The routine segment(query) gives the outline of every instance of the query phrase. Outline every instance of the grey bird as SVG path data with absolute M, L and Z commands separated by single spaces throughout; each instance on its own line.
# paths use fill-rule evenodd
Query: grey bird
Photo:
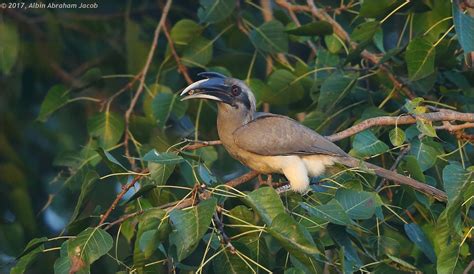
M 218 134 L 223 145 L 231 156 L 250 168 L 260 173 L 267 174 L 277 173 L 285 175 L 289 182 L 292 190 L 304 194 L 309 188 L 309 177 L 316 177 L 323 173 L 326 167 L 338 163 L 351 167 L 362 167 L 371 171 L 380 176 L 402 184 L 409 185 L 418 190 L 444 201 L 444 192 L 410 178 L 363 161 L 350 156 L 335 144 L 319 134 L 288 117 L 264 112 L 256 112 L 256 100 L 250 88 L 241 80 L 225 76 L 215 72 L 204 72 L 197 75 L 205 78 L 188 86 L 182 91 L 181 96 L 186 96 L 181 100 L 196 99 L 205 99 L 216 101 L 218 106 L 217 125 Z

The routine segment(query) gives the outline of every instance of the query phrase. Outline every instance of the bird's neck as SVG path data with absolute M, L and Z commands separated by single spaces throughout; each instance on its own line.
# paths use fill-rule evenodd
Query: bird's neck
M 233 107 L 226 104 L 219 104 L 218 107 L 217 125 L 219 137 L 224 145 L 233 143 L 233 137 L 232 135 L 235 130 L 245 124 L 253 120 L 254 113 L 245 109 L 241 106 L 238 108 Z

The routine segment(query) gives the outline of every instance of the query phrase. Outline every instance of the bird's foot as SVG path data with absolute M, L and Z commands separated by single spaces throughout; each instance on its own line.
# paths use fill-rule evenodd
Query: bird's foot
M 268 174 L 266 180 L 263 179 L 262 174 L 259 174 L 258 177 L 258 185 L 257 183 L 256 188 L 258 188 L 262 186 L 263 185 L 267 185 L 271 187 L 273 186 L 272 179 L 272 175 L 270 174 Z

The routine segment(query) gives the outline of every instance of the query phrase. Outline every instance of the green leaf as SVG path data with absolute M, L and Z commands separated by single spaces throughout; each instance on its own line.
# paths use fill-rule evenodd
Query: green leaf
M 182 58 L 183 64 L 189 67 L 202 67 L 207 65 L 211 61 L 213 53 L 213 43 L 214 42 L 202 37 L 198 37 L 200 38 L 195 39 L 188 44 L 185 49 L 183 53 Z
M 178 119 L 183 117 L 188 107 L 188 101 L 181 101 L 178 94 L 174 94 L 165 92 L 161 92 L 154 97 L 152 103 L 152 109 L 153 117 L 160 127 L 164 128 L 169 118 L 173 115 Z
M 442 172 L 442 176 L 445 190 L 448 197 L 448 202 L 452 202 L 459 194 L 464 185 L 471 182 L 472 172 L 469 172 L 462 167 L 460 163 L 454 162 L 444 167 Z
M 180 156 L 173 152 L 158 152 L 154 149 L 148 152 L 143 156 L 142 160 L 149 162 L 161 164 L 176 164 L 180 163 L 184 161 L 183 157 Z
M 48 119 L 50 115 L 63 106 L 67 104 L 70 97 L 70 91 L 65 88 L 64 86 L 60 85 L 54 85 L 48 92 L 40 107 L 40 112 L 37 119 L 42 122 L 44 122 Z
M 97 151 L 101 157 L 104 162 L 105 162 L 107 166 L 112 172 L 116 173 L 127 172 L 127 170 L 113 155 L 106 151 L 102 148 L 98 148 Z
M 173 172 L 176 166 L 176 164 L 159 164 L 151 162 L 148 163 L 148 168 L 150 172 L 150 177 L 155 185 L 162 185 L 166 184 L 167 181 Z
M 427 136 L 432 137 L 437 137 L 436 131 L 431 122 L 432 121 L 421 119 L 417 119 L 417 129 L 422 133 Z
M 377 21 L 368 21 L 370 22 L 365 22 L 355 27 L 353 31 L 350 36 L 352 41 L 363 44 L 369 43 L 373 38 L 375 34 L 380 28 L 380 23 Z
M 313 240 L 311 236 L 304 226 L 296 222 L 291 216 L 286 213 L 279 213 L 273 220 L 269 228 L 269 232 L 273 237 L 277 239 L 284 248 L 292 254 L 295 253 L 300 252 L 311 255 L 318 254 L 320 253 Z
M 174 44 L 179 45 L 186 45 L 192 41 L 192 40 L 200 35 L 203 29 L 203 27 L 198 24 L 194 21 L 189 19 L 182 19 L 175 24 L 171 30 L 170 35 Z
M 413 265 L 400 258 L 397 257 L 389 254 L 386 254 L 387 257 L 394 262 L 401 265 L 409 270 L 413 271 L 417 271 L 418 269 Z
M 455 1 L 452 5 L 453 10 L 454 24 L 458 40 L 465 54 L 474 51 L 474 17 L 468 13 L 464 13 L 459 9 L 458 5 Z
M 193 252 L 208 229 L 213 215 L 215 211 L 217 202 L 216 198 L 212 198 L 201 202 L 187 211 L 181 210 L 173 210 L 170 214 L 170 219 L 175 230 L 170 235 L 170 244 L 175 247 L 177 261 L 181 261 Z
M 393 146 L 397 147 L 402 145 L 404 143 L 406 139 L 405 132 L 401 129 L 398 127 L 396 127 L 389 132 L 389 137 L 391 142 Z
M 306 210 L 307 210 L 309 214 L 316 217 L 329 222 L 336 224 L 343 225 L 347 225 L 351 224 L 351 220 L 344 209 L 338 201 L 332 198 L 327 204 L 315 206 L 312 206 L 306 203 L 300 203 L 301 207 Z
M 325 112 L 329 110 L 334 110 L 334 108 L 337 104 L 341 100 L 352 90 L 355 85 L 357 81 L 357 74 L 353 73 L 344 73 L 340 71 L 336 71 L 327 78 L 323 83 L 321 87 L 320 92 L 317 109 L 318 111 Z
M 72 239 L 68 240 L 67 248 L 67 252 L 68 256 L 72 261 L 76 260 L 82 264 L 87 267 L 104 255 L 112 248 L 113 244 L 113 240 L 111 236 L 107 232 L 97 227 L 95 228 L 88 228 Z
M 87 174 L 84 176 L 80 194 L 75 206 L 75 208 L 70 220 L 70 224 L 75 220 L 76 220 L 79 215 L 84 208 L 85 207 L 85 203 L 89 197 L 95 185 L 96 180 L 100 177 L 99 176 L 96 171 L 92 170 L 89 170 Z
M 269 53 L 288 52 L 288 36 L 282 23 L 276 20 L 272 20 L 263 24 L 257 28 L 253 29 L 250 33 L 250 39 L 256 48 Z
M 293 267 L 286 269 L 284 273 L 285 274 L 305 274 L 305 272 L 303 270 Z
M 408 44 L 405 55 L 405 60 L 407 64 L 408 72 L 410 80 L 415 81 L 426 77 L 434 73 L 435 69 L 434 67 L 435 57 L 436 52 L 434 47 L 431 42 L 423 38 L 415 38 Z
M 458 261 L 460 248 L 459 243 L 456 241 L 451 241 L 443 246 L 443 248 L 439 254 L 438 257 L 436 271 L 437 269 L 437 273 L 454 273 L 455 268 Z
M 21 274 L 25 272 L 30 264 L 35 260 L 38 254 L 41 254 L 44 249 L 44 243 L 48 240 L 45 236 L 41 238 L 36 238 L 31 240 L 27 245 L 21 254 L 18 256 L 16 264 L 11 270 L 10 274 Z
M 129 73 L 133 74 L 137 74 L 143 67 L 146 61 L 147 56 L 149 49 L 149 45 L 139 38 L 148 36 L 144 33 L 140 27 L 140 25 L 127 17 L 127 20 L 125 20 L 125 41 L 127 68 Z
M 431 245 L 424 233 L 418 225 L 414 223 L 410 223 L 408 224 L 404 224 L 404 229 L 408 237 L 416 246 L 422 250 L 425 255 L 429 258 L 431 262 L 435 263 L 436 261 L 436 256 L 432 246 Z
M 247 195 L 245 199 L 249 204 L 259 215 L 265 224 L 270 225 L 275 217 L 280 214 L 285 212 L 285 209 L 279 195 L 273 188 L 269 187 L 263 187 L 253 191 Z
M 324 38 L 325 43 L 329 52 L 335 54 L 340 53 L 338 52 L 342 49 L 343 45 L 341 41 L 336 34 L 331 34 L 333 35 L 326 35 Z
M 439 151 L 435 148 L 433 146 L 429 145 L 425 142 L 422 142 L 418 140 L 414 140 L 411 146 L 410 153 L 410 154 L 414 156 L 418 162 L 422 171 L 425 171 L 431 167 L 436 163 L 437 156 L 439 155 Z
M 0 24 L 0 72 L 8 75 L 16 62 L 18 55 L 20 47 L 20 40 L 18 32 L 15 26 L 11 24 L 3 23 L 3 20 Z
M 217 256 L 213 261 L 213 265 L 214 273 L 230 273 L 234 274 L 245 273 L 252 273 L 252 270 L 243 259 L 235 254 L 230 253 L 227 248 Z
M 359 268 L 362 264 L 361 260 L 357 254 L 357 252 L 352 243 L 346 230 L 346 227 L 338 225 L 329 224 L 327 228 L 329 234 L 334 241 L 338 245 L 343 249 L 345 258 L 354 264 L 355 268 L 354 270 Z
M 229 222 L 232 224 L 239 225 L 243 223 L 240 220 L 253 224 L 256 223 L 255 220 L 255 216 L 253 211 L 249 208 L 243 205 L 238 205 L 230 210 L 230 214 L 236 218 L 229 218 Z M 248 231 L 254 229 L 250 227 L 238 227 L 236 228 L 242 231 Z
M 289 29 L 286 30 L 287 33 L 292 35 L 301 36 L 312 36 L 325 35 L 329 35 L 333 33 L 333 29 L 331 24 L 325 21 L 315 21 L 317 22 L 312 22 L 295 28 Z
M 369 219 L 373 216 L 375 212 L 376 204 L 375 194 L 370 192 L 361 191 L 357 191 L 349 189 L 339 189 L 336 193 L 335 199 L 336 199 L 350 218 L 356 220 Z
M 385 143 L 381 141 L 375 136 L 373 132 L 369 130 L 365 130 L 365 131 L 358 133 L 355 137 L 352 145 L 355 152 L 357 156 L 363 157 L 367 157 L 376 155 L 381 154 L 389 150 L 389 147 Z
M 390 10 L 393 4 L 394 4 L 398 1 L 395 0 L 364 0 L 361 5 L 360 12 L 359 16 L 370 18 L 377 18 L 382 16 Z
M 140 217 L 138 221 L 138 228 L 136 232 L 136 237 L 137 241 L 135 243 L 133 256 L 134 258 L 134 263 L 139 266 L 143 266 L 148 258 L 150 258 L 161 242 L 167 240 L 170 232 L 171 232 L 171 227 L 167 220 L 167 214 L 165 210 L 157 208 L 149 208 Z
M 235 8 L 236 2 L 233 0 L 200 0 L 200 7 L 197 12 L 200 22 L 215 23 L 223 20 L 230 16 Z
M 113 146 L 120 140 L 125 128 L 125 124 L 122 116 L 116 113 L 106 111 L 95 115 L 90 118 L 87 123 L 87 127 L 90 135 L 98 139 L 99 145 L 105 149 L 111 148 Z
M 262 96 L 262 101 L 267 102 L 271 104 L 281 105 L 291 103 L 298 101 L 304 97 L 304 91 L 303 87 L 295 75 L 288 71 L 283 69 L 279 69 L 274 72 L 269 76 L 268 81 L 268 85 L 271 89 L 264 89 Z

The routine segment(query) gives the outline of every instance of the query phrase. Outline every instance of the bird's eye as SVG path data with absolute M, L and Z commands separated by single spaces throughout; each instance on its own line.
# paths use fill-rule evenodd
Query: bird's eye
M 231 92 L 233 96 L 237 96 L 240 95 L 241 91 L 241 88 L 239 86 L 235 85 L 233 85 L 231 89 Z

